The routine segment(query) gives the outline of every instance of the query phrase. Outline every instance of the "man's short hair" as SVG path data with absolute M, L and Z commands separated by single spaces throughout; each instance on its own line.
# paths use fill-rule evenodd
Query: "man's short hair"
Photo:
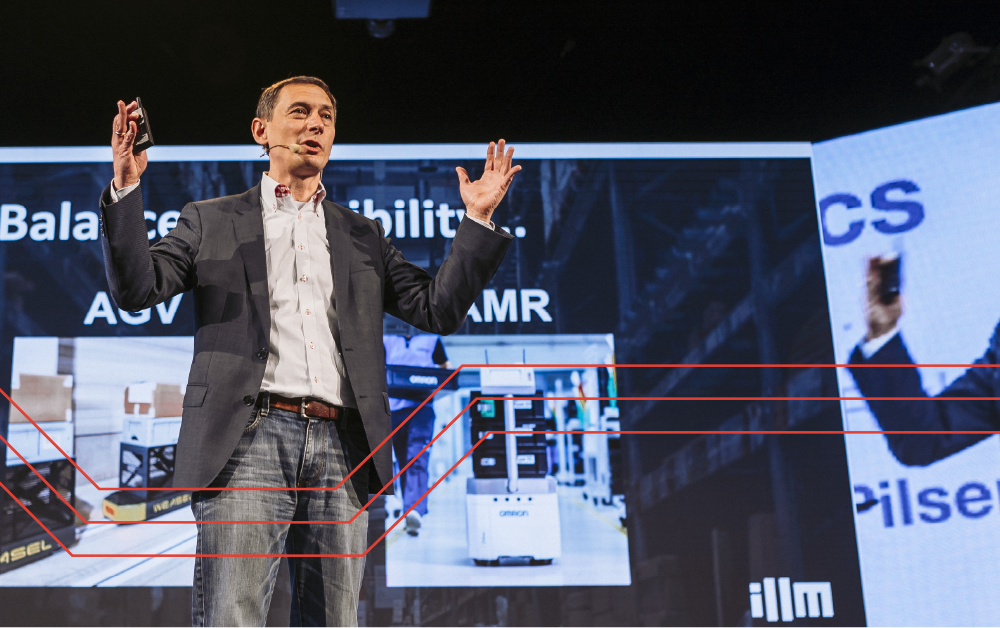
M 292 84 L 310 84 L 320 87 L 326 94 L 329 98 L 333 107 L 334 121 L 336 118 L 336 101 L 327 84 L 319 78 L 307 76 L 297 76 L 280 81 L 264 89 L 259 100 L 256 111 L 256 117 L 269 121 L 273 118 L 274 109 L 278 100 L 280 92 L 285 86 Z

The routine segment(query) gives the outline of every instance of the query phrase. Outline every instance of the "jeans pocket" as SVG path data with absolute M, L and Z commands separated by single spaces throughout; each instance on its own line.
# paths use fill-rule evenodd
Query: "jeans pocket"
M 263 418 L 263 413 L 262 408 L 254 408 L 250 417 L 248 424 L 244 430 L 243 434 L 247 434 L 253 431 L 258 427 L 261 422 Z

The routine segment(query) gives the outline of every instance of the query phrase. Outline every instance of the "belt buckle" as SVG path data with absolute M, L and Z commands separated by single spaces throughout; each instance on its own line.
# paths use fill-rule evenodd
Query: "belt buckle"
M 307 418 L 306 410 L 309 402 L 304 396 L 300 401 L 300 405 L 299 412 L 301 418 Z

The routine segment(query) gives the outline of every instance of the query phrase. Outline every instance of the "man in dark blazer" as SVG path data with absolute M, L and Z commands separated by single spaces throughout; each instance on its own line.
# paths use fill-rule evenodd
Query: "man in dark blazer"
M 244 555 L 196 558 L 192 618 L 194 625 L 264 625 L 278 568 L 278 559 L 245 554 L 303 554 L 289 561 L 292 580 L 292 625 L 354 625 L 367 541 L 367 497 L 391 481 L 390 420 L 381 327 L 385 311 L 431 334 L 453 334 L 497 268 L 513 238 L 489 221 L 519 167 L 511 164 L 513 150 L 490 143 L 483 177 L 474 183 L 462 167 L 457 169 L 466 212 L 436 278 L 407 261 L 385 236 L 381 224 L 326 200 L 321 178 L 334 140 L 336 102 L 325 83 L 312 77 L 294 77 L 263 91 L 252 126 L 253 136 L 271 158 L 260 184 L 242 194 L 185 205 L 173 231 L 149 247 L 139 180 L 147 162 L 145 153 L 133 155 L 138 105 L 119 102 L 113 130 L 114 180 L 101 196 L 102 238 L 109 289 L 118 307 L 130 311 L 143 310 L 185 291 L 194 291 L 196 318 L 193 361 L 183 403 L 183 420 L 177 451 L 174 487 L 194 490 L 192 508 L 198 524 L 198 555 Z M 355 557 L 326 557 L 322 554 L 349 554 Z
M 864 397 L 910 397 L 916 400 L 867 400 L 868 406 L 884 431 L 916 431 L 1000 431 L 1000 402 L 981 398 L 1000 398 L 1000 368 L 974 366 L 953 382 L 933 401 L 921 399 L 927 397 L 916 368 L 912 366 L 902 368 L 864 367 L 869 364 L 914 364 L 896 325 L 902 314 L 902 298 L 898 295 L 887 302 L 883 302 L 880 267 L 889 260 L 878 257 L 869 260 L 866 275 L 867 307 L 867 335 L 850 356 L 851 373 Z M 894 456 L 904 465 L 925 466 L 949 456 L 987 438 L 989 434 L 955 434 L 886 434 L 888 445 Z M 974 364 L 997 365 L 1000 354 L 1000 327 L 991 338 L 988 349 Z

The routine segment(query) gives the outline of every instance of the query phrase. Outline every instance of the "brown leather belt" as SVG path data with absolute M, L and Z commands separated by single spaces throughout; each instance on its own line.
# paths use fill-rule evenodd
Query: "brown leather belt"
M 301 398 L 290 398 L 261 392 L 258 398 L 258 405 L 264 406 L 266 396 L 268 408 L 276 408 L 298 413 L 300 416 L 335 420 L 343 417 L 345 408 L 327 403 L 317 399 Z

